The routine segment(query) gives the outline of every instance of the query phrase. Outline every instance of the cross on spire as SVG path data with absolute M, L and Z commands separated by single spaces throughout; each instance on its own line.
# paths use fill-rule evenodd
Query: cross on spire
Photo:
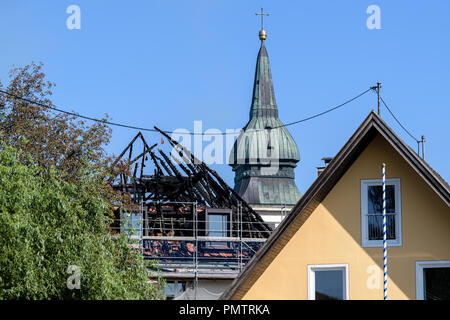
M 264 16 L 268 16 L 271 14 L 269 13 L 264 13 L 263 11 L 263 7 L 261 7 L 261 12 L 259 13 L 255 13 L 255 15 L 260 15 L 261 17 L 261 30 L 264 30 L 263 23 L 263 18 Z

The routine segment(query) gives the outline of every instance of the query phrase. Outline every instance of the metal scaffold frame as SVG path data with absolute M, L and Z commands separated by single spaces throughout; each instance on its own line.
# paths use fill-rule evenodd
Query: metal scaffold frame
M 172 148 L 168 153 L 156 148 L 158 144 L 149 146 L 140 132 L 135 136 L 115 161 L 113 167 L 115 173 L 110 179 L 111 186 L 128 200 L 116 203 L 115 220 L 111 227 L 113 231 L 123 232 L 123 213 L 128 211 L 132 226 L 139 230 L 139 235 L 131 232 L 130 237 L 137 239 L 145 259 L 158 261 L 159 269 L 166 278 L 189 278 L 194 280 L 195 294 L 199 279 L 203 277 L 221 279 L 232 279 L 237 275 L 270 235 L 273 230 L 217 173 L 191 154 L 186 148 L 170 138 L 166 133 L 160 131 L 162 137 L 160 146 L 164 145 L 164 139 L 170 143 L 165 145 Z M 173 154 L 179 155 L 178 161 L 174 161 Z M 220 223 L 227 225 L 220 228 Z
M 164 271 L 164 275 L 169 278 L 174 274 L 178 275 L 183 274 L 187 277 L 190 273 L 193 279 L 195 299 L 197 296 L 197 292 L 199 275 L 217 276 L 219 278 L 222 276 L 235 276 L 240 272 L 256 251 L 252 246 L 256 243 L 260 245 L 264 243 L 265 238 L 243 238 L 242 206 L 239 201 L 235 215 L 237 219 L 236 224 L 228 224 L 238 227 L 233 230 L 235 236 L 231 236 L 231 230 L 226 230 L 228 236 L 224 237 L 209 236 L 203 232 L 207 229 L 202 228 L 201 224 L 208 221 L 199 219 L 199 214 L 197 202 L 182 202 L 158 204 L 167 206 L 173 204 L 181 205 L 192 209 L 192 236 L 188 237 L 167 236 L 163 235 L 159 236 L 145 236 L 146 229 L 149 229 L 149 216 L 141 202 L 139 209 L 131 207 L 128 209 L 120 206 L 120 231 L 128 233 L 131 239 L 139 243 L 135 248 L 141 250 L 145 259 L 153 260 L 157 261 L 160 269 Z M 157 255 L 146 254 L 146 241 L 169 244 L 169 249 Z M 193 243 L 192 254 L 185 259 L 177 255 L 177 251 L 171 251 L 176 247 L 180 248 L 183 242 Z M 132 217 L 133 213 L 142 218 L 139 226 Z M 221 257 L 219 253 L 227 250 L 229 257 Z M 211 254 L 216 252 L 217 256 L 206 256 Z M 130 221 L 127 219 L 131 219 L 131 224 L 126 224 Z

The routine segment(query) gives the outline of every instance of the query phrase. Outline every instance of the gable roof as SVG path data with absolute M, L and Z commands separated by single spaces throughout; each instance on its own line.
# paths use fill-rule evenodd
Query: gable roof
M 363 151 L 378 133 L 384 137 L 391 145 L 417 173 L 439 196 L 446 204 L 450 207 L 450 187 L 442 177 L 436 172 L 405 143 L 375 112 L 371 112 L 356 131 L 296 204 L 289 214 L 281 223 L 268 239 L 262 248 L 256 253 L 240 275 L 223 294 L 220 299 L 242 298 L 291 238 L 303 224 Z

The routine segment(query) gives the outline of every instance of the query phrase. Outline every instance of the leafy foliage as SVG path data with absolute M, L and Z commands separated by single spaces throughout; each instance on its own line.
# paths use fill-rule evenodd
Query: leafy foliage
M 113 191 L 106 178 L 111 176 L 111 159 L 103 148 L 110 140 L 111 130 L 105 123 L 96 123 L 89 125 L 70 116 L 53 113 L 46 109 L 6 95 L 0 96 L 0 299 L 150 299 L 161 298 L 157 288 L 164 285 L 164 281 L 159 277 L 155 283 L 150 283 L 148 270 L 141 254 L 131 248 L 129 240 L 120 235 L 112 235 L 110 228 L 112 212 L 111 204 L 125 199 Z M 53 105 L 49 97 L 54 84 L 46 81 L 41 64 L 32 64 L 21 68 L 16 68 L 11 71 L 6 91 L 27 99 L 47 105 Z M 72 265 L 79 267 L 81 272 L 81 289 L 68 289 L 67 284 L 69 276 L 67 269 Z
M 91 182 L 88 178 L 77 184 L 66 182 L 58 176 L 55 170 L 49 170 L 46 175 L 41 174 L 41 168 L 34 164 L 30 156 L 3 143 L 0 147 L 0 298 L 5 299 L 151 299 L 159 297 L 157 287 L 149 282 L 148 270 L 140 253 L 132 250 L 124 236 L 117 236 L 114 241 L 108 230 L 110 206 L 99 193 L 95 193 L 88 187 Z M 68 289 L 67 282 L 70 275 L 66 272 L 70 265 L 76 265 L 81 269 L 80 289 Z M 22 165 L 26 158 L 29 165 Z
M 59 113 L 53 114 L 50 110 L 7 95 L 0 95 L 0 129 L 4 134 L 3 139 L 8 145 L 27 150 L 35 162 L 45 169 L 55 167 L 60 175 L 69 181 L 77 181 L 81 173 L 80 171 L 88 165 L 97 169 L 107 170 L 111 160 L 107 155 L 103 147 L 108 144 L 111 134 L 111 130 L 105 123 L 95 123 L 88 125 L 83 121 L 75 121 L 75 117 Z M 33 63 L 22 68 L 15 68 L 10 71 L 10 81 L 5 91 L 38 103 L 53 106 L 50 97 L 55 84 L 45 80 L 45 75 L 42 69 L 43 65 Z

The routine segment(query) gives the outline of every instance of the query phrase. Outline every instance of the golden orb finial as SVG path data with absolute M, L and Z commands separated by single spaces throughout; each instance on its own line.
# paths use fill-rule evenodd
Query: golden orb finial
M 265 30 L 263 29 L 259 31 L 259 39 L 262 41 L 266 40 L 267 36 L 267 34 Z

